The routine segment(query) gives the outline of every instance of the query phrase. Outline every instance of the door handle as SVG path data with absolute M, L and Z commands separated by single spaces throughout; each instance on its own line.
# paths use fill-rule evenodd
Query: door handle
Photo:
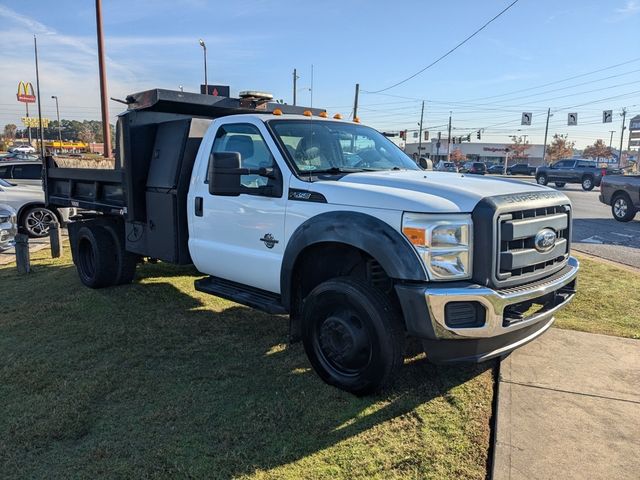
M 201 217 L 203 216 L 203 197 L 195 197 L 195 215 Z

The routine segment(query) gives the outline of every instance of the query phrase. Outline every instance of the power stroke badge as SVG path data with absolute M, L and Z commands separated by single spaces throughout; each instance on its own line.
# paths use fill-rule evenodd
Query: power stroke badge
M 260 237 L 260 241 L 264 242 L 265 246 L 270 249 L 274 248 L 274 247 L 279 241 L 275 239 L 271 233 L 268 233 L 261 238 Z

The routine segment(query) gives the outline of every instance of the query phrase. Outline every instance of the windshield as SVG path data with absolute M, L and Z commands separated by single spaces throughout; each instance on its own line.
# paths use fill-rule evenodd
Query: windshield
M 396 170 L 419 170 L 419 166 L 394 144 L 376 130 L 364 126 L 339 122 L 300 120 L 278 120 L 269 122 L 275 135 L 288 154 L 290 161 L 300 173 L 347 173 L 361 171 Z

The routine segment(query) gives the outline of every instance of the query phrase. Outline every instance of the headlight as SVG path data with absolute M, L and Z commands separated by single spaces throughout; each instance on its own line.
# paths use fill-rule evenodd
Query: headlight
M 416 248 L 429 274 L 431 280 L 458 280 L 471 278 L 472 272 L 472 221 L 469 215 L 435 215 L 411 213 L 404 213 L 402 229 L 405 236 Z
M 7 205 L 0 205 L 0 223 L 5 223 L 9 222 L 15 225 L 16 221 L 16 211 L 11 207 Z

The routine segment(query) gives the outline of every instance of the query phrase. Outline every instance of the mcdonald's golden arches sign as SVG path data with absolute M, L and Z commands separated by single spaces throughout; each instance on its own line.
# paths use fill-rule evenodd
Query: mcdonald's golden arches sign
M 33 85 L 29 82 L 20 81 L 18 85 L 17 98 L 18 102 L 29 103 L 36 103 L 36 97 L 34 93 Z

